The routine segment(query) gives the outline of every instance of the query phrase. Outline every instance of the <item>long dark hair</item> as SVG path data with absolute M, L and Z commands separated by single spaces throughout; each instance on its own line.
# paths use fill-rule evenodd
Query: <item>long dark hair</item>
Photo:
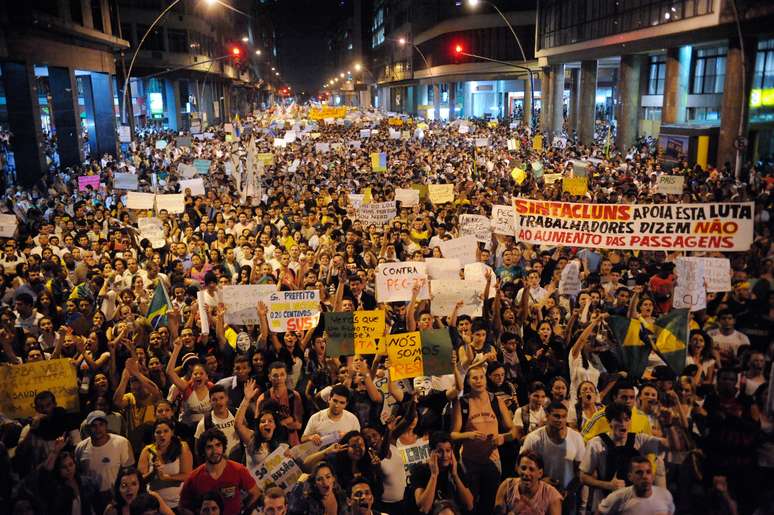
M 125 506 L 127 506 L 126 502 L 121 495 L 120 490 L 121 482 L 124 477 L 133 475 L 137 476 L 139 489 L 138 490 L 138 495 L 145 491 L 145 486 L 142 474 L 134 467 L 128 467 L 120 469 L 113 487 L 113 495 L 116 511 L 120 513 L 121 509 Z
M 287 442 L 288 437 L 286 428 L 280 424 L 276 412 L 268 409 L 262 409 L 256 418 L 252 441 L 250 442 L 251 452 L 255 452 L 259 448 L 262 443 L 267 443 L 270 452 L 278 448 L 280 444 Z M 274 419 L 275 427 L 271 439 L 265 440 L 261 434 L 259 426 L 261 418 L 265 415 L 269 415 Z
M 153 425 L 153 433 L 155 439 L 155 431 L 157 427 L 163 424 L 168 426 L 172 433 L 170 444 L 165 454 L 160 456 L 164 461 L 166 463 L 173 462 L 181 455 L 182 449 L 182 445 L 181 441 L 177 436 L 175 432 L 175 426 L 174 422 L 168 419 L 157 419 Z

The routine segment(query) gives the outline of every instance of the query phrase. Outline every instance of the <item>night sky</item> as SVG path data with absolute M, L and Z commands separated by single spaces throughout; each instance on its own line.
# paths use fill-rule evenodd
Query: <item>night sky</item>
M 297 92 L 306 91 L 310 93 L 319 89 L 330 70 L 328 65 L 330 58 L 328 51 L 327 38 L 332 35 L 336 22 L 337 4 L 336 0 L 287 0 L 278 2 L 274 8 L 280 69 L 282 76 Z

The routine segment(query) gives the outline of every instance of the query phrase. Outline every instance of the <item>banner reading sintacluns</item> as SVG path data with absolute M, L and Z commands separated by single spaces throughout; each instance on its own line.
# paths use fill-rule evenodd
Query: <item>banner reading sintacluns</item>
M 515 213 L 515 225 L 517 241 L 553 246 L 591 247 L 649 250 L 696 250 L 745 251 L 750 248 L 753 238 L 754 202 L 740 203 L 671 204 L 660 205 L 590 204 L 535 200 L 518 198 L 513 201 Z

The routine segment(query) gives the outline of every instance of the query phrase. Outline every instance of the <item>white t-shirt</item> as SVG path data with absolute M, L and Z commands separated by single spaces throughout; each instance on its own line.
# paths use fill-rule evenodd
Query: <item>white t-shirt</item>
M 332 420 L 329 416 L 329 407 L 313 414 L 310 418 L 302 436 L 306 436 L 315 434 L 322 435 L 334 432 L 338 432 L 342 435 L 354 430 L 360 431 L 360 424 L 358 419 L 355 415 L 345 409 L 338 420 Z
M 391 444 L 390 447 L 390 457 L 381 461 L 380 466 L 383 473 L 383 488 L 382 501 L 390 503 L 399 502 L 403 499 L 407 482 L 406 470 L 399 450 L 396 446 Z
M 736 330 L 728 335 L 724 335 L 720 330 L 715 329 L 708 332 L 708 335 L 712 338 L 714 347 L 719 351 L 721 355 L 736 357 L 739 348 L 746 345 L 749 346 L 750 344 L 749 338 L 744 334 Z
M 605 514 L 638 515 L 672 515 L 675 511 L 675 507 L 673 501 L 672 494 L 665 488 L 653 485 L 651 496 L 644 498 L 636 496 L 632 486 L 623 488 L 611 493 L 600 503 L 598 509 L 600 513 Z
M 100 484 L 100 491 L 112 491 L 120 468 L 134 465 L 135 461 L 129 440 L 121 436 L 110 433 L 107 443 L 98 447 L 92 446 L 92 439 L 88 438 L 79 443 L 75 450 L 75 457 L 80 469 L 95 478 Z
M 580 463 L 585 453 L 585 443 L 583 437 L 575 430 L 568 427 L 565 440 L 560 444 L 554 443 L 549 437 L 545 427 L 541 427 L 527 435 L 521 450 L 523 451 L 528 449 L 536 451 L 542 456 L 544 463 L 544 474 L 558 482 L 565 489 L 575 476 L 574 462 Z
M 239 445 L 240 441 L 235 428 L 235 417 L 229 410 L 227 417 L 223 418 L 217 417 L 213 411 L 207 416 L 210 416 L 213 423 L 212 427 L 220 429 L 223 432 L 227 439 L 227 448 L 226 453 L 227 455 L 235 448 Z M 206 416 L 198 422 L 195 432 L 195 439 L 198 439 L 205 431 L 205 424 Z

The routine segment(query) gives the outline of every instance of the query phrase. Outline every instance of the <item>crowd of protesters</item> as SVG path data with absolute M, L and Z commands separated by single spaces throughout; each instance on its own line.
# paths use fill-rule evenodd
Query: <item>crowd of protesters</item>
M 394 121 L 375 112 L 354 111 L 342 120 L 310 122 L 303 107 L 266 111 L 186 140 L 187 134 L 149 133 L 127 146 L 118 158 L 106 155 L 74 169 L 56 169 L 34 189 L 7 188 L 1 208 L 19 219 L 16 237 L 3 239 L 0 260 L 0 359 L 7 368 L 47 360 L 68 359 L 75 371 L 79 410 L 65 410 L 50 389 L 34 392 L 34 417 L 13 419 L 0 412 L 0 505 L 16 514 L 254 513 L 279 514 L 654 514 L 659 513 L 762 514 L 774 511 L 774 417 L 769 400 L 774 318 L 774 247 L 771 241 L 774 170 L 769 163 L 747 164 L 737 179 L 730 164 L 706 169 L 685 160 L 669 163 L 648 143 L 617 151 L 602 141 L 586 147 L 566 138 L 533 149 L 534 133 L 525 126 L 472 121 L 422 125 L 403 117 L 400 138 L 391 137 Z M 375 293 L 375 269 L 380 263 L 440 257 L 439 243 L 459 235 L 459 214 L 490 214 L 492 205 L 507 205 L 516 197 L 603 203 L 755 202 L 755 232 L 749 252 L 696 254 L 731 259 L 732 291 L 707 294 L 707 308 L 692 313 L 685 369 L 674 371 L 653 353 L 643 377 L 635 377 L 615 358 L 607 318 L 620 313 L 649 322 L 671 310 L 677 252 L 534 246 L 497 233 L 476 252 L 488 267 L 483 317 L 431 315 L 430 301 L 378 303 Z M 329 356 L 324 321 L 306 332 L 270 332 L 265 303 L 257 303 L 255 326 L 230 326 L 215 292 L 224 285 L 274 284 L 278 290 L 319 290 L 322 311 L 385 310 L 388 333 L 448 327 L 454 346 L 451 375 L 390 381 L 385 355 Z M 186 195 L 182 214 L 127 209 L 126 191 L 114 189 L 115 173 L 135 173 L 141 192 L 179 192 L 180 166 L 196 159 L 211 159 L 204 195 Z M 357 219 L 348 196 L 369 189 L 373 201 L 393 200 L 395 189 L 437 183 L 454 183 L 455 201 L 435 206 L 424 195 L 417 207 L 398 206 L 397 216 L 384 226 L 367 226 Z M 314 450 L 296 461 L 305 474 L 284 489 L 265 482 L 260 465 L 276 450 L 289 454 L 310 442 Z M 592 158 L 588 194 L 575 198 L 533 172 L 570 173 L 572 160 Z M 574 298 L 558 294 L 560 271 L 576 257 L 580 262 L 581 291 Z M 246 192 L 244 167 L 252 147 L 274 158 L 262 167 L 259 183 Z M 156 215 L 162 222 L 166 240 L 159 246 L 139 237 L 137 219 Z M 162 324 L 151 324 L 147 315 L 159 283 L 169 294 L 171 305 Z M 654 186 L 662 173 L 685 176 L 683 196 L 660 195 Z M 427 445 L 427 458 L 407 468 L 401 450 Z M 99 175 L 101 188 L 79 191 L 78 176 Z M 387 171 L 372 173 L 371 153 L 386 153 Z M 299 137 L 280 147 L 272 143 L 294 128 Z M 520 184 L 511 176 L 516 161 L 528 174 Z M 476 137 L 488 137 L 488 145 L 473 149 Z M 362 139 L 362 128 L 377 129 Z

